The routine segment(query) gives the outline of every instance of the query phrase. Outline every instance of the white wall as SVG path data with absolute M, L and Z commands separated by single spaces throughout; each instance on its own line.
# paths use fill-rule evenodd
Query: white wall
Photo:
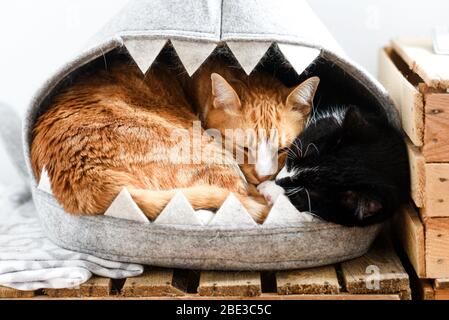
M 22 114 L 30 96 L 42 82 L 45 71 L 58 65 L 64 61 L 86 42 L 88 38 L 128 1 L 125 0 L 1 0 L 0 8 L 0 100 L 13 105 Z M 372 72 L 376 74 L 377 53 L 378 49 L 388 43 L 390 38 L 398 36 L 429 35 L 433 25 L 449 24 L 449 1 L 445 0 L 350 0 L 309 0 L 310 4 L 351 57 L 366 67 Z M 11 170 L 6 170 L 6 156 L 0 151 L 0 183 L 11 181 L 13 175 Z M 273 0 L 281 4 L 283 0 Z

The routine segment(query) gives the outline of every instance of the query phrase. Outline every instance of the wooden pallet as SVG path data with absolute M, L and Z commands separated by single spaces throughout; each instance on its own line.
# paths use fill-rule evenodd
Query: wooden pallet
M 449 57 L 433 54 L 431 39 L 397 39 L 392 42 L 391 47 L 381 50 L 379 67 L 379 78 L 390 93 L 400 114 L 403 127 L 408 137 L 408 149 L 411 173 L 411 185 L 413 204 L 410 208 L 405 209 L 397 224 L 401 240 L 419 277 L 433 279 L 449 277 L 449 90 Z
M 78 288 L 72 289 L 47 289 L 34 292 L 24 292 L 0 287 L 0 298 L 41 299 L 146 299 L 150 300 L 167 299 L 197 300 L 206 299 L 226 300 L 231 299 L 266 300 L 390 300 L 411 299 L 409 278 L 400 261 L 389 242 L 382 237 L 375 244 L 370 252 L 363 257 L 337 265 L 304 270 L 276 272 L 200 272 L 180 270 L 150 268 L 141 276 L 124 280 L 117 280 L 95 277 Z M 378 277 L 373 278 L 374 272 L 378 272 Z
M 449 279 L 437 279 L 433 280 L 425 279 L 419 279 L 419 298 L 423 300 L 449 300 Z

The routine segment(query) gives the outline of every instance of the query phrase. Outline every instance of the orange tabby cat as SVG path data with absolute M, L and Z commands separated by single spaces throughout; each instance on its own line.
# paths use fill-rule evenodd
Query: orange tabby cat
M 262 222 L 266 213 L 266 207 L 247 195 L 247 187 L 239 169 L 231 154 L 222 150 L 221 146 L 211 142 L 207 136 L 194 136 L 192 123 L 198 119 L 185 97 L 175 72 L 163 64 L 156 64 L 144 78 L 136 66 L 120 60 L 108 61 L 108 70 L 99 68 L 92 73 L 76 79 L 74 83 L 54 97 L 47 112 L 40 117 L 34 129 L 31 154 L 34 173 L 38 180 L 44 167 L 48 171 L 53 194 L 67 212 L 74 214 L 91 215 L 101 215 L 105 212 L 122 188 L 127 187 L 136 203 L 150 219 L 155 219 L 178 190 L 181 190 L 195 209 L 218 209 L 230 193 L 234 192 L 256 221 Z M 204 158 L 193 153 L 192 161 L 178 164 L 177 143 L 172 137 L 175 131 L 187 132 L 188 137 L 202 149 L 208 149 L 208 156 Z
M 312 109 L 314 96 L 320 81 L 319 77 L 312 77 L 294 89 L 288 88 L 273 76 L 261 70 L 256 70 L 249 76 L 222 56 L 214 56 L 208 60 L 194 76 L 191 90 L 194 101 L 206 128 L 215 128 L 224 136 L 228 136 L 234 142 L 230 149 L 236 154 L 239 149 L 243 154 L 243 161 L 239 161 L 240 166 L 248 182 L 255 185 L 272 178 L 283 165 L 287 150 L 302 131 Z

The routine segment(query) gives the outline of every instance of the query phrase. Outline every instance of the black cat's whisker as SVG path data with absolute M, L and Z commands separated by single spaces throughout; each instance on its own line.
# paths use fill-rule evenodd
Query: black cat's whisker
M 309 208 L 309 212 L 312 212 L 311 201 L 310 195 L 309 191 L 305 188 L 304 189 L 306 193 L 308 198 Z
M 287 193 L 286 191 L 287 195 L 292 196 L 304 190 L 304 188 L 302 187 L 298 187 L 287 191 Z

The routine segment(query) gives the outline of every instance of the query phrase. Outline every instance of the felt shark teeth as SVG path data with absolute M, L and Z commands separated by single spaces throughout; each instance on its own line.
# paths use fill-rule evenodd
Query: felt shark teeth
M 280 50 L 293 68 L 294 68 L 298 75 L 300 75 L 320 56 L 321 50 L 313 48 L 294 45 L 286 44 L 277 44 Z
M 215 213 L 211 211 L 205 210 L 198 210 L 200 211 L 196 211 L 196 215 L 203 225 L 207 225 L 210 224 L 210 223 L 215 216 Z
M 194 210 L 189 202 L 182 192 L 178 192 L 172 199 L 165 208 L 159 216 L 155 221 L 154 224 L 163 225 L 202 225 L 201 221 L 196 215 Z
M 53 194 L 52 190 L 51 185 L 50 179 L 47 171 L 45 167 L 42 170 L 40 177 L 40 180 L 38 185 L 38 189 L 45 192 L 49 194 Z
M 248 75 L 251 73 L 265 55 L 272 43 L 268 42 L 240 42 L 228 41 L 227 44 L 230 49 L 241 66 Z
M 231 193 L 222 206 L 215 215 L 215 216 L 209 225 L 212 226 L 228 226 L 232 225 L 245 226 L 257 226 L 257 224 L 234 194 Z
M 189 75 L 192 76 L 207 59 L 215 49 L 217 45 L 216 43 L 200 42 L 192 42 L 176 40 L 171 40 L 171 42 L 180 59 Z
M 140 69 L 144 74 L 148 71 L 155 60 L 167 42 L 167 40 L 154 39 L 132 38 L 128 38 L 124 39 L 125 46 L 129 53 L 136 63 Z
M 285 195 L 279 196 L 269 214 L 263 226 L 270 226 L 275 225 L 288 226 L 315 221 L 316 218 L 310 214 L 306 213 L 299 212 L 293 205 Z
M 134 201 L 128 190 L 125 187 L 119 194 L 108 209 L 104 215 L 107 216 L 125 220 L 136 221 L 145 224 L 149 224 L 150 222 L 148 218 L 144 214 Z

